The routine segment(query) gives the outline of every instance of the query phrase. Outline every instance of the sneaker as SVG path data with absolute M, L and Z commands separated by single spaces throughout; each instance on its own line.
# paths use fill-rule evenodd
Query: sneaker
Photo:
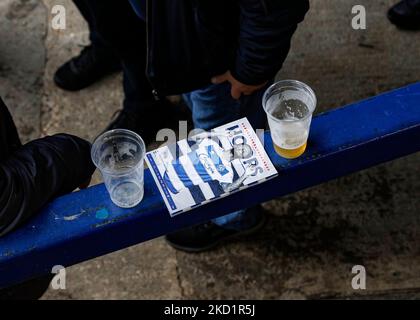
M 209 250 L 215 247 L 225 240 L 248 235 L 258 232 L 264 225 L 266 220 L 265 214 L 263 213 L 257 223 L 249 229 L 241 230 L 227 229 L 219 226 L 212 222 L 209 222 L 185 229 L 166 235 L 165 239 L 169 245 L 178 250 L 191 253 L 196 253 Z
M 121 65 L 119 59 L 111 53 L 104 49 L 90 45 L 85 47 L 78 56 L 73 58 L 60 67 L 59 67 L 54 76 L 54 81 L 56 85 L 62 89 L 70 91 L 77 91 L 85 88 L 100 80 L 107 75 L 121 70 Z
M 405 0 L 398 3 L 391 8 L 388 12 L 388 19 L 394 24 L 398 27 L 404 29 L 415 30 L 420 29 L 420 0 Z

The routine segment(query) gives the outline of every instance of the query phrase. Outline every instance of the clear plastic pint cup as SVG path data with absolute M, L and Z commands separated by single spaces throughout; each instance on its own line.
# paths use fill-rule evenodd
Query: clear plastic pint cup
M 97 138 L 92 147 L 91 154 L 93 162 L 100 171 L 107 189 L 114 204 L 123 208 L 130 208 L 135 206 L 140 203 L 143 198 L 144 192 L 144 160 L 146 149 L 145 145 L 141 137 L 132 131 L 121 129 L 106 132 Z
M 314 92 L 309 86 L 301 82 L 294 80 L 284 80 L 274 84 L 267 89 L 263 97 L 263 105 L 264 109 L 267 114 L 272 139 L 274 144 L 274 148 L 279 155 L 285 158 L 290 159 L 296 158 L 300 156 L 305 152 L 313 113 L 316 107 L 317 100 Z

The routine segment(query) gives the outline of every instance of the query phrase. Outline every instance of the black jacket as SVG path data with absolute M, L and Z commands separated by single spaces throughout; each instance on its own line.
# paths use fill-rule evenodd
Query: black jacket
M 147 75 L 155 89 L 163 94 L 174 94 L 192 91 L 209 84 L 212 77 L 230 70 L 235 78 L 245 84 L 256 85 L 272 79 L 280 69 L 289 51 L 292 36 L 297 28 L 298 23 L 302 21 L 309 8 L 309 0 L 147 0 L 147 42 L 148 46 L 147 61 Z
M 54 197 L 71 192 L 84 182 L 88 180 L 94 171 L 94 167 L 90 159 L 90 144 L 86 141 L 71 135 L 61 134 L 32 141 L 22 146 L 12 119 L 4 103 L 0 97 L 0 237 L 26 220 L 38 211 Z

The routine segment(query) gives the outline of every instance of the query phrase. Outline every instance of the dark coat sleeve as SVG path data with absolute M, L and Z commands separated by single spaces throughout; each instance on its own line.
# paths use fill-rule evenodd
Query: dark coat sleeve
M 299 22 L 303 21 L 305 15 L 309 8 L 309 0 L 239 0 L 240 10 L 240 31 L 238 47 L 235 64 L 231 71 L 233 76 L 241 82 L 250 85 L 257 85 L 274 78 L 276 74 L 281 68 L 286 57 L 290 49 L 291 38 L 296 30 Z
M 61 134 L 33 141 L 16 150 L 7 159 L 0 162 L 0 237 L 32 216 L 56 196 L 71 192 L 92 175 L 94 167 L 90 159 L 90 144 L 86 141 L 71 135 Z
M 8 110 L 1 97 L 0 98 L 0 161 L 6 159 L 10 154 L 16 150 L 21 147 L 21 142 L 18 135 L 17 130 L 15 126 L 11 116 Z

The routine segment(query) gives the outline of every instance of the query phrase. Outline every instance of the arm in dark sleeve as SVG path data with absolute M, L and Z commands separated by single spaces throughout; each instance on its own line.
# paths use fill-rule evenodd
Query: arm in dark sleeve
M 1 97 L 0 98 L 0 149 L 1 147 L 0 154 L 0 161 L 7 158 L 11 153 L 21 147 L 21 142 L 18 135 L 17 130 L 15 126 L 11 116 L 8 110 Z
M 235 64 L 231 71 L 234 78 L 245 84 L 252 85 L 259 85 L 273 78 L 281 68 L 290 48 L 291 39 L 297 28 L 298 23 L 302 21 L 309 8 L 309 0 L 239 0 L 240 10 L 240 30 L 238 48 Z
M 62 134 L 32 141 L 16 151 L 9 157 L 0 163 L 0 236 L 6 233 L 29 218 L 55 197 L 72 191 L 85 181 L 89 179 L 95 169 L 90 159 L 90 146 L 88 142 L 74 136 Z

